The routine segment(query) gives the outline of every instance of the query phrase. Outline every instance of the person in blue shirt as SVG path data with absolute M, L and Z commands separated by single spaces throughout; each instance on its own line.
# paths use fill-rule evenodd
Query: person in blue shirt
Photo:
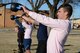
M 46 53 L 46 50 L 47 46 L 46 48 L 47 42 L 47 37 L 48 39 L 47 30 L 47 26 L 44 26 L 44 25 L 40 23 L 39 25 L 39 29 L 38 29 L 37 33 L 38 45 L 36 53 Z
M 18 53 L 24 53 L 24 48 L 23 44 L 24 34 L 24 27 L 23 27 L 21 22 L 17 19 L 14 19 L 15 23 L 19 26 L 15 26 L 15 30 L 17 33 L 18 40 L 17 38 L 18 45 L 18 49 L 19 49 Z
M 47 47 L 47 40 L 48 36 L 47 31 L 47 26 L 43 25 L 44 24 L 39 23 L 39 27 L 37 33 L 38 46 L 37 49 L 36 53 L 46 53 Z M 41 14 L 45 15 L 42 13 L 41 13 Z

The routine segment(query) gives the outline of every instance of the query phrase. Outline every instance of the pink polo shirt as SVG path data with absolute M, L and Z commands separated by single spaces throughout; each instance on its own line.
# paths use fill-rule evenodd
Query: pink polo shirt
M 29 12 L 29 14 L 32 18 L 41 23 L 51 28 L 51 30 L 48 38 L 47 45 L 47 53 L 64 53 L 63 48 L 64 44 L 66 41 L 66 40 L 71 28 L 71 24 L 69 20 L 56 19 L 50 18 L 52 17 L 47 17 L 43 15 L 35 13 L 36 12 Z M 44 17 L 44 18 L 43 19 L 43 17 Z

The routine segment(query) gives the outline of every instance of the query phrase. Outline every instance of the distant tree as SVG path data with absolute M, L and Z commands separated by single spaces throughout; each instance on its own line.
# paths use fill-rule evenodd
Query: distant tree
M 33 11 L 38 12 L 39 8 L 45 3 L 45 0 L 27 0 L 30 4 L 32 8 Z
M 17 0 L 2 0 L 4 3 L 15 2 L 19 1 Z
M 4 1 L 0 0 L 0 4 L 1 3 Z
M 19 0 L 11 0 L 11 2 L 17 2 Z
M 53 18 L 56 18 L 56 13 L 58 5 L 60 2 L 64 4 L 69 3 L 73 4 L 74 5 L 78 5 L 79 3 L 77 2 L 80 2 L 80 0 L 52 0 L 53 1 L 53 4 L 50 4 L 52 3 L 48 1 L 52 1 L 50 0 L 26 0 L 28 3 L 29 1 L 29 3 L 31 6 L 33 11 L 38 12 L 40 7 L 44 4 L 47 3 L 49 10 L 49 16 Z M 9 2 L 17 2 L 19 0 L 4 0 L 4 3 Z M 0 0 L 1 3 L 3 0 Z M 23 1 L 24 1 L 25 0 L 23 0 Z
M 53 18 L 57 18 L 56 15 L 57 9 L 59 2 L 61 2 L 62 1 L 64 5 L 65 4 L 70 2 L 70 0 L 54 0 L 53 0 L 53 4 L 50 3 L 49 0 L 45 0 L 49 8 L 49 16 Z
M 61 3 L 62 1 L 63 5 L 69 3 L 76 5 L 74 4 L 80 4 L 76 2 L 80 2 L 80 0 L 53 0 L 53 4 L 52 5 L 49 1 L 51 0 L 45 0 L 49 8 L 49 13 L 50 17 L 55 18 L 56 18 L 56 15 L 57 7 L 60 1 Z

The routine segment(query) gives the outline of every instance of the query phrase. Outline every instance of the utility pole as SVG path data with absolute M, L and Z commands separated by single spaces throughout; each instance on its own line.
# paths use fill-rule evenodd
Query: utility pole
M 5 6 L 1 6 L 3 7 L 0 7 L 0 26 L 3 28 L 5 28 Z M 0 4 L 4 3 L 3 2 L 3 0 L 0 0 Z

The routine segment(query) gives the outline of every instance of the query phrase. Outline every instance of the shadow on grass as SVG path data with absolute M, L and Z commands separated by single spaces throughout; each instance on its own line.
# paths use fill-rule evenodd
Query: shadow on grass
M 72 46 L 74 45 L 68 44 L 63 46 L 68 47 Z M 64 51 L 69 50 L 71 50 L 67 48 L 65 49 L 64 50 Z
M 64 49 L 64 51 L 69 50 L 71 49 Z
M 37 50 L 37 48 L 32 48 L 29 50 Z
M 32 44 L 31 46 L 32 46 L 31 50 L 36 50 L 37 48 L 34 47 L 35 46 L 37 47 L 38 44 Z M 74 46 L 70 44 L 64 45 L 66 47 Z M 71 50 L 67 48 L 66 49 L 64 49 L 65 52 L 66 50 Z M 16 52 L 17 50 L 15 50 L 15 49 L 13 50 L 14 51 L 14 53 Z M 34 48 L 33 48 L 34 47 Z
M 38 48 L 36 48 L 38 44 L 35 43 L 35 44 L 30 45 L 32 46 L 31 50 L 36 50 Z
M 63 46 L 68 47 L 72 46 L 74 45 L 68 44 Z M 33 44 L 30 46 L 34 47 L 32 46 L 37 46 L 39 44 Z M 31 48 L 31 50 L 36 50 L 38 48 Z M 66 50 L 70 50 L 68 49 L 64 49 L 64 51 Z
M 17 53 L 18 51 L 19 50 L 13 49 L 13 53 Z
M 74 46 L 70 44 L 66 44 L 68 45 L 63 45 L 66 46 Z
M 72 35 L 80 35 L 80 33 L 75 33 L 77 34 L 72 33 L 74 34 L 69 34 Z
M 30 46 L 37 46 L 39 44 L 33 44 Z

